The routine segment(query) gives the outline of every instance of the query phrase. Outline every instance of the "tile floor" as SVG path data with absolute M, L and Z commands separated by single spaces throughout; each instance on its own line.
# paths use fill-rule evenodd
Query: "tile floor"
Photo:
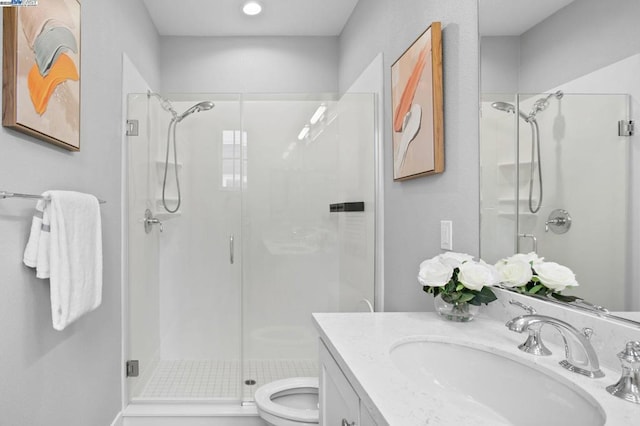
M 318 366 L 316 360 L 245 360 L 244 377 L 241 367 L 242 363 L 238 360 L 161 360 L 149 381 L 135 401 L 184 400 L 238 400 L 242 394 L 243 400 L 252 400 L 255 390 L 261 385 L 277 380 L 290 377 L 311 376 L 318 376 Z M 247 385 L 243 383 L 247 380 L 255 380 L 255 385 Z

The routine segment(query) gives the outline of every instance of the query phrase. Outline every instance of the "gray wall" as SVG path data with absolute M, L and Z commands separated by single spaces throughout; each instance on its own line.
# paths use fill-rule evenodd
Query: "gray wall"
M 478 34 L 476 2 L 465 0 L 360 0 L 340 38 L 340 59 L 339 78 L 340 90 L 344 92 L 380 50 L 384 55 L 385 68 L 384 109 L 385 123 L 391 123 L 390 92 L 390 66 L 433 21 L 441 21 L 443 25 L 445 133 L 445 147 L 446 169 L 443 174 L 400 182 L 392 181 L 391 130 L 389 125 L 384 136 L 385 212 L 385 311 L 416 311 L 433 310 L 432 298 L 423 293 L 416 279 L 419 262 L 440 253 L 440 219 L 453 220 L 453 250 L 477 255 L 479 250 L 478 117 Z
M 49 282 L 36 279 L 33 271 L 22 265 L 21 260 L 35 203 L 30 200 L 0 200 L 0 323 L 3 327 L 0 342 L 0 425 L 76 425 L 107 426 L 120 410 L 121 348 L 120 302 L 121 192 L 121 55 L 124 50 L 152 84 L 158 85 L 158 36 L 139 0 L 82 1 L 82 73 L 81 152 L 72 153 L 4 128 L 0 129 L 0 190 L 37 193 L 49 189 L 70 189 L 93 193 L 109 202 L 102 207 L 104 247 L 104 285 L 102 306 L 61 332 L 54 331 L 51 324 Z
M 506 36 L 504 37 L 481 37 L 481 58 L 480 63 L 482 93 L 518 93 L 519 79 L 520 49 L 520 36 Z
M 640 52 L 640 26 L 637 19 L 640 14 L 640 0 L 581 0 L 576 1 L 522 35 L 521 40 L 520 91 L 526 93 L 545 91 L 634 54 Z
M 338 37 L 161 37 L 161 69 L 162 91 L 166 93 L 196 92 L 225 93 L 272 93 L 337 92 L 338 46 Z

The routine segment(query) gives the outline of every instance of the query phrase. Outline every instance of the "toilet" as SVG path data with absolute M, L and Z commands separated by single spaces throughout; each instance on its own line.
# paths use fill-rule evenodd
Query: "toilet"
M 287 379 L 279 380 L 264 385 L 257 389 L 254 397 L 260 417 L 272 426 L 314 426 L 319 424 L 318 393 L 319 382 L 317 377 L 296 377 Z

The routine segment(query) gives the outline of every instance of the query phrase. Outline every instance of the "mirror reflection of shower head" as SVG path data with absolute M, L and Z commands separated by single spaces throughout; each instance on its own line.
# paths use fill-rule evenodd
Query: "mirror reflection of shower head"
M 509 113 L 515 113 L 515 109 L 514 105 L 506 102 L 502 102 L 498 101 L 491 104 L 492 107 L 498 110 L 503 111 Z M 525 122 L 529 122 L 529 117 L 522 112 L 523 111 L 518 111 L 518 112 L 520 116 Z
M 563 92 L 559 90 L 535 101 L 532 107 L 532 110 L 528 117 L 534 117 L 537 113 L 545 110 L 549 106 L 549 102 L 550 98 L 555 97 L 556 99 L 560 99 L 564 96 Z
M 175 118 L 176 122 L 180 122 L 185 118 L 190 115 L 197 112 L 204 111 L 212 109 L 216 105 L 210 101 L 203 101 L 191 107 L 181 114 Z

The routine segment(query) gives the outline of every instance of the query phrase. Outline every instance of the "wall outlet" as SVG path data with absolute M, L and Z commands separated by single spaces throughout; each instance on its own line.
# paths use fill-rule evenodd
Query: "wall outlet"
M 448 220 L 442 220 L 440 223 L 441 245 L 440 243 L 441 249 L 448 250 L 453 250 L 452 226 L 452 221 Z

